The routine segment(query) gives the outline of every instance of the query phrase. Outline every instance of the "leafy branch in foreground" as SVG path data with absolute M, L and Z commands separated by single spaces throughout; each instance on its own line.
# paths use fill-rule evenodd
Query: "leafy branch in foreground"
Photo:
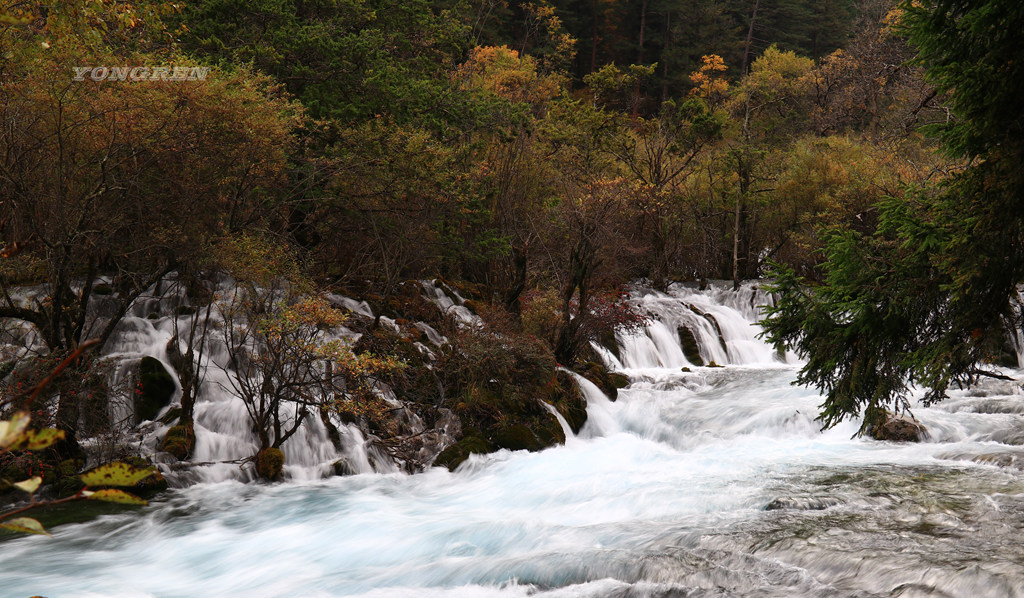
M 21 481 L 12 481 L 0 477 L 0 488 L 11 487 L 29 495 L 29 503 L 0 513 L 0 528 L 22 533 L 50 535 L 37 519 L 20 515 L 34 508 L 84 499 L 133 505 L 147 505 L 146 501 L 130 493 L 112 487 L 132 487 L 157 471 L 151 467 L 139 469 L 124 463 L 112 462 L 78 476 L 84 487 L 71 496 L 53 500 L 37 500 L 36 493 L 42 485 L 43 478 L 37 475 Z M 27 411 L 18 410 L 8 419 L 0 421 L 0 456 L 23 451 L 41 451 L 66 438 L 66 431 L 51 428 L 31 429 L 31 416 Z M 95 339 L 83 343 L 57 366 L 48 376 L 30 390 L 24 404 L 32 404 L 43 390 L 70 364 L 77 360 L 87 349 L 99 343 Z M 89 488 L 101 487 L 97 491 Z
M 23 533 L 49 535 L 40 522 L 33 518 L 21 515 L 29 510 L 42 506 L 59 504 L 82 499 L 133 505 L 147 505 L 145 500 L 122 490 L 108 487 L 131 487 L 153 474 L 156 470 L 151 467 L 138 469 L 124 463 L 114 462 L 96 468 L 79 476 L 85 487 L 70 497 L 52 500 L 37 500 L 35 495 L 42 483 L 42 477 L 34 476 L 20 482 L 0 481 L 29 495 L 29 504 L 0 513 L 0 528 Z M 31 418 L 27 412 L 17 412 L 8 420 L 0 420 L 0 455 L 10 452 L 26 450 L 36 451 L 50 447 L 65 436 L 63 431 L 50 428 L 39 430 L 29 429 Z M 101 487 L 95 491 L 89 488 Z

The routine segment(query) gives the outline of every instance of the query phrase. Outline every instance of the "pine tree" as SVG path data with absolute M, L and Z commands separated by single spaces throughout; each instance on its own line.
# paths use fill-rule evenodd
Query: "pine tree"
M 815 386 L 826 395 L 821 417 L 826 427 L 863 412 L 865 428 L 879 421 L 887 408 L 905 407 L 910 383 L 926 388 L 925 404 L 943 399 L 950 384 L 970 384 L 982 371 L 978 366 L 1000 341 L 1003 322 L 1021 320 L 1015 300 L 1017 287 L 1024 279 L 1024 175 L 1019 167 L 1024 155 L 1024 112 L 1019 99 L 1024 91 L 1024 50 L 1015 36 L 1024 26 L 1024 6 L 1015 0 L 925 0 L 904 3 L 901 23 L 931 81 L 947 96 L 955 118 L 937 130 L 949 155 L 970 160 L 971 166 L 936 188 L 909 191 L 904 198 L 890 198 L 879 205 L 879 226 L 873 234 L 862 234 L 846 226 L 827 231 L 823 283 L 815 288 L 782 267 L 775 288 L 782 298 L 766 322 L 767 334 L 778 347 L 789 346 L 808 359 L 797 382 Z

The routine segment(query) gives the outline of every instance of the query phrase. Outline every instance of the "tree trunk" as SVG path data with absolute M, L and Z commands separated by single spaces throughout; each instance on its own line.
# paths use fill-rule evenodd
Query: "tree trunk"
M 666 11 L 666 19 L 663 39 L 662 58 L 661 56 L 662 66 L 662 80 L 661 101 L 662 105 L 668 98 L 668 58 L 671 48 L 671 11 Z
M 742 204 L 742 191 L 738 191 L 735 203 L 735 212 L 733 238 L 733 248 L 732 252 L 733 262 L 733 288 L 738 290 L 740 282 L 739 261 L 739 245 Z
M 646 23 L 646 16 L 648 0 L 643 0 L 641 5 L 640 24 L 638 43 L 637 65 L 643 64 L 643 54 Z M 635 84 L 634 91 L 633 106 L 632 115 L 635 120 L 638 115 L 640 104 L 640 80 L 638 79 Z
M 746 74 L 749 64 L 749 58 L 756 18 L 759 6 L 759 0 L 755 0 L 751 15 L 747 34 L 744 47 L 744 52 L 740 72 L 741 76 Z

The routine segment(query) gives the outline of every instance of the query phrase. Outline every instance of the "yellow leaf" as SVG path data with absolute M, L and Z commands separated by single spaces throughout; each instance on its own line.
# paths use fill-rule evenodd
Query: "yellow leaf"
M 145 500 L 122 490 L 112 489 L 103 489 L 85 495 L 88 500 L 96 500 L 121 504 L 138 505 L 146 506 L 149 503 Z
M 41 476 L 36 476 L 29 479 L 13 484 L 13 486 L 27 493 L 34 493 L 38 489 L 41 484 L 42 480 Z
M 19 412 L 14 414 L 10 420 L 4 421 L 0 421 L 0 448 L 6 448 L 15 443 L 27 427 L 31 418 L 26 412 Z
M 36 519 L 25 517 L 19 517 L 0 524 L 0 528 L 7 529 L 17 532 L 44 535 L 50 535 Z
M 80 479 L 88 486 L 132 486 L 153 474 L 155 470 L 151 467 L 137 469 L 125 463 L 113 462 L 96 468 L 81 475 Z
M 52 445 L 56 442 L 65 438 L 65 432 L 61 430 L 47 428 L 42 430 L 32 430 L 24 432 L 12 447 L 18 450 L 40 450 L 48 447 Z

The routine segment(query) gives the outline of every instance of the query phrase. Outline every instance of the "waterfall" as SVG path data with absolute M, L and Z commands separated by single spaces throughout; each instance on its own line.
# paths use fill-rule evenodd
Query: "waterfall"
M 704 292 L 691 285 L 674 284 L 665 292 L 636 287 L 632 293 L 631 303 L 650 317 L 649 322 L 641 332 L 617 333 L 618 358 L 606 347 L 597 346 L 597 353 L 611 370 L 639 370 L 653 368 L 689 368 L 713 363 L 717 365 L 772 365 L 797 363 L 793 354 L 781 355 L 757 335 L 762 331 L 757 324 L 762 316 L 762 306 L 771 305 L 772 297 L 751 282 L 733 292 L 731 283 L 717 282 Z M 694 346 L 689 347 L 684 336 L 691 338 Z

